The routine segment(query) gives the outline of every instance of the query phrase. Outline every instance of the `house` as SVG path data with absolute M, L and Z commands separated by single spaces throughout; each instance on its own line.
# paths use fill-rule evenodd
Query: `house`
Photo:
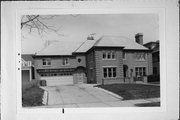
M 28 82 L 32 80 L 33 79 L 35 79 L 34 62 L 34 59 L 31 57 L 34 55 L 28 54 L 22 54 L 21 58 L 21 62 L 22 68 L 21 67 L 22 71 L 21 70 L 22 74 L 22 82 Z
M 149 42 L 143 45 L 148 48 L 152 51 L 152 57 L 153 71 L 154 76 L 155 75 L 159 75 L 160 73 L 160 59 L 159 54 L 160 56 L 159 49 L 159 40 L 158 40 L 154 42 Z
M 151 51 L 147 48 L 143 46 L 143 33 L 139 33 L 135 35 L 135 41 L 129 39 L 129 38 L 121 36 L 103 36 L 96 40 L 91 37 L 84 41 L 80 46 L 70 47 L 70 43 L 66 45 L 62 42 L 58 43 L 53 43 L 43 50 L 33 55 L 34 60 L 35 72 L 35 78 L 37 79 L 46 80 L 48 86 L 67 84 L 92 83 L 101 84 L 107 84 L 129 82 L 133 82 L 134 78 L 142 78 L 143 82 L 147 82 L 147 75 L 152 75 L 152 56 Z

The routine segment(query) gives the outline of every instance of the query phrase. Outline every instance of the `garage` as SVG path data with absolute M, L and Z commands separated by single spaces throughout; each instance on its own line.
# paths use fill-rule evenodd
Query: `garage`
M 46 84 L 47 86 L 51 86 L 66 85 L 72 85 L 73 83 L 73 69 L 67 68 L 65 69 L 41 69 L 37 70 L 38 74 L 42 77 L 39 78 L 42 80 L 46 80 Z
M 41 77 L 41 80 L 46 80 L 46 82 L 47 86 L 51 86 L 66 85 L 72 85 L 73 83 L 73 76 L 47 76 L 45 77 Z

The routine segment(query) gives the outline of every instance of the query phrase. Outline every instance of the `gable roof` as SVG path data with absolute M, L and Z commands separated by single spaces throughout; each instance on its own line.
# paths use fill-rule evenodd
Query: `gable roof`
M 66 42 L 60 41 L 62 42 L 56 42 L 49 45 L 48 47 L 37 53 L 35 54 L 38 56 L 43 56 L 60 55 L 72 55 L 72 53 L 84 53 L 86 52 L 93 47 L 124 47 L 125 50 L 147 50 L 149 49 L 145 47 L 126 37 L 120 36 L 102 36 L 102 37 L 96 40 L 88 40 L 84 41 L 81 45 L 76 42 L 74 43 L 70 42 Z
M 77 43 L 71 42 L 73 41 L 69 42 L 65 41 L 61 41 L 59 42 L 55 42 L 51 44 L 47 47 L 40 51 L 35 54 L 38 56 L 47 56 L 56 55 L 54 56 L 59 55 L 72 55 L 72 51 L 73 53 L 77 48 L 79 45 L 79 43 L 75 42 Z
M 86 52 L 91 48 L 94 46 L 95 47 L 124 47 L 125 50 L 148 50 L 148 48 L 144 47 L 145 46 L 139 44 L 132 40 L 126 37 L 122 36 L 102 36 L 100 39 L 96 40 L 87 40 L 74 52 Z

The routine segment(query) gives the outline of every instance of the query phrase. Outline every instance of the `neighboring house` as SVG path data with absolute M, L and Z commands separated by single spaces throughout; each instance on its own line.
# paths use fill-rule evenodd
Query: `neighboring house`
M 34 67 L 34 59 L 33 59 L 31 54 L 22 54 L 21 58 L 21 62 L 22 68 L 21 66 L 22 72 L 22 82 L 28 82 L 32 80 L 33 79 L 35 79 L 34 72 L 35 74 Z
M 47 85 L 51 86 L 55 85 L 70 84 L 87 83 L 106 84 L 119 83 L 126 82 L 126 80 L 133 80 L 133 77 L 141 77 L 146 83 L 147 75 L 152 75 L 152 55 L 150 50 L 143 46 L 143 35 L 139 33 L 136 36 L 136 42 L 125 37 L 119 36 L 102 36 L 99 40 L 89 39 L 90 37 L 79 46 L 71 47 L 71 44 L 67 45 L 60 43 L 55 43 L 50 45 L 45 49 L 37 53 L 33 56 L 34 60 L 35 71 L 35 79 L 43 79 L 47 81 Z
M 155 75 L 159 75 L 160 73 L 160 58 L 159 54 L 160 56 L 159 49 L 159 40 L 155 42 L 149 42 L 143 45 L 146 47 L 150 49 L 151 51 L 152 49 L 152 57 L 153 71 L 154 76 Z

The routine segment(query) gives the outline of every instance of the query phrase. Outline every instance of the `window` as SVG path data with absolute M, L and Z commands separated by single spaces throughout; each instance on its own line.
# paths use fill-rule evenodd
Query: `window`
M 126 54 L 127 53 L 123 52 L 123 59 L 126 59 Z
M 112 56 L 112 59 L 115 59 L 115 52 L 111 52 Z
M 104 66 L 103 71 L 104 78 L 112 78 L 116 77 L 116 67 L 105 67 Z
M 69 65 L 69 58 L 64 58 L 62 61 L 62 65 Z
M 116 59 L 116 53 L 113 51 L 109 51 L 107 52 L 103 52 L 102 57 L 104 60 L 109 60 Z
M 146 76 L 146 68 L 144 67 L 136 67 L 135 70 L 136 77 L 139 76 L 137 77 L 142 76 Z
M 139 61 L 145 61 L 146 59 L 146 53 L 136 53 L 136 60 Z
M 106 59 L 106 53 L 104 51 L 103 55 L 103 59 Z
M 43 65 L 46 66 L 50 66 L 51 64 L 51 59 L 43 59 L 42 62 Z

